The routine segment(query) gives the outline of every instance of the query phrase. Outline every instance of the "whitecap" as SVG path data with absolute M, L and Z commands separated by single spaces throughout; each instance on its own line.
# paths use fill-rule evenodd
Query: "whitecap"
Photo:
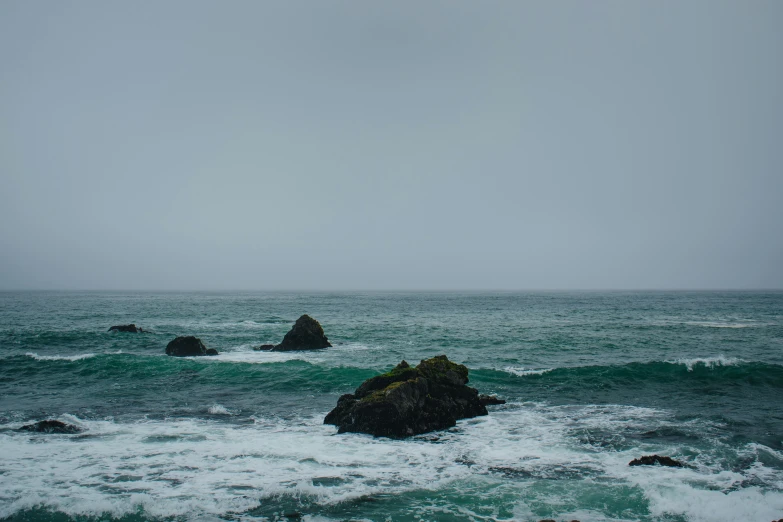
M 554 369 L 536 369 L 521 367 L 515 367 L 510 366 L 503 368 L 503 371 L 519 376 L 536 375 L 541 375 L 548 372 L 552 371 Z
M 715 357 L 695 358 L 682 358 L 672 361 L 665 361 L 672 364 L 680 364 L 685 365 L 688 371 L 693 371 L 694 367 L 698 365 L 702 365 L 710 369 L 723 366 L 735 366 L 746 361 L 738 358 L 727 357 L 720 355 Z
M 208 413 L 214 415 L 232 415 L 232 412 L 223 405 L 216 403 L 208 407 Z
M 68 356 L 64 355 L 39 355 L 36 353 L 31 352 L 27 352 L 25 355 L 39 361 L 52 361 L 59 360 L 76 361 L 94 357 L 98 354 L 92 353 L 81 354 Z
M 731 329 L 748 328 L 760 326 L 760 324 L 732 322 L 703 321 L 687 321 L 683 323 L 691 326 L 696 326 L 710 328 L 733 328 Z

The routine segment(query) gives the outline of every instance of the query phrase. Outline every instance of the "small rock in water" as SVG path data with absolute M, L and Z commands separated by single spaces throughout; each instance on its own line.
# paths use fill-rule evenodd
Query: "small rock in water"
M 632 460 L 629 464 L 629 466 L 652 465 L 658 464 L 662 466 L 675 467 L 685 467 L 684 464 L 667 456 L 652 455 L 650 456 L 643 456 L 640 458 Z
M 272 344 L 265 344 L 252 348 L 256 351 L 260 351 L 273 350 L 276 346 Z
M 129 332 L 132 333 L 143 333 L 143 329 L 140 327 L 138 327 L 134 324 L 129 324 L 127 325 L 117 325 L 110 327 L 109 331 Z
M 505 400 L 501 399 L 494 395 L 490 396 L 491 395 L 480 395 L 479 400 L 484 406 L 491 405 L 499 405 L 507 403 Z
M 325 335 L 324 331 L 319 322 L 308 315 L 302 315 L 295 323 L 291 330 L 285 335 L 283 341 L 271 350 L 276 351 L 306 350 L 327 348 L 332 346 Z
M 79 433 L 83 430 L 78 427 L 55 420 L 46 420 L 23 426 L 19 429 L 26 431 L 41 433 L 46 433 L 69 434 Z
M 338 426 L 338 433 L 353 432 L 365 433 L 376 436 L 400 438 L 453 427 L 459 419 L 470 418 L 487 414 L 486 408 L 479 399 L 478 391 L 465 385 L 468 381 L 468 370 L 465 366 L 451 362 L 443 355 L 422 361 L 415 369 L 404 361 L 389 372 L 369 379 L 360 385 L 353 394 L 347 394 L 340 397 L 336 406 L 324 419 L 324 423 Z
M 193 336 L 180 336 L 168 343 L 165 353 L 170 356 L 177 356 L 181 357 L 194 356 L 200 356 L 219 355 L 216 349 L 207 349 L 200 339 Z

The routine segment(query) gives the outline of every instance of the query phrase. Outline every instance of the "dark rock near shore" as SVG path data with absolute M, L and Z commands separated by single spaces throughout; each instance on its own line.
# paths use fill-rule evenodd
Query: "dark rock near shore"
M 272 344 L 265 344 L 252 348 L 256 351 L 260 351 L 273 350 L 276 346 Z
M 134 333 L 143 333 L 143 329 L 140 327 L 138 327 L 134 324 L 129 324 L 127 325 L 117 325 L 110 327 L 109 331 L 114 331 Z
M 494 395 L 490 396 L 491 395 L 480 395 L 479 400 L 483 406 L 492 405 L 499 405 L 507 403 L 505 400 L 501 399 Z
M 303 350 L 320 349 L 332 346 L 325 335 L 323 329 L 318 321 L 307 315 L 302 315 L 295 323 L 291 330 L 285 335 L 283 341 L 271 349 L 274 351 L 282 351 Z
M 193 356 L 199 356 L 218 355 L 218 352 L 214 349 L 207 349 L 200 339 L 193 336 L 180 336 L 168 343 L 165 353 L 170 356 L 178 356 L 182 357 Z
M 40 433 L 71 434 L 79 433 L 83 430 L 78 427 L 55 420 L 45 420 L 20 427 L 20 430 Z
M 650 456 L 643 456 L 640 458 L 632 460 L 629 464 L 629 466 L 652 465 L 657 465 L 672 467 L 686 467 L 684 464 L 667 456 L 652 455 Z
M 400 438 L 453 427 L 459 419 L 487 415 L 486 408 L 479 399 L 478 391 L 465 385 L 468 381 L 468 370 L 465 366 L 451 362 L 444 355 L 421 361 L 415 368 L 403 361 L 389 372 L 369 379 L 360 385 L 353 394 L 347 394 L 340 397 L 336 406 L 324 419 L 324 423 L 338 426 L 338 433 L 353 432 L 396 438 Z

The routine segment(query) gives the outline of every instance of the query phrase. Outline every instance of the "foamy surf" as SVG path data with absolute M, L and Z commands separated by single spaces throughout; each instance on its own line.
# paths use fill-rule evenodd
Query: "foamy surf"
M 38 506 L 72 515 L 120 517 L 140 511 L 151 518 L 220 516 L 257 509 L 283 498 L 305 500 L 311 510 L 338 509 L 342 502 L 422 491 L 439 491 L 443 500 L 472 492 L 516 500 L 507 508 L 518 514 L 535 513 L 545 503 L 560 502 L 562 514 L 582 513 L 583 518 L 593 520 L 623 520 L 606 516 L 573 493 L 577 483 L 591 491 L 594 480 L 601 484 L 595 495 L 630 495 L 635 491 L 646 500 L 651 518 L 680 515 L 688 520 L 769 520 L 783 505 L 783 494 L 751 488 L 733 492 L 733 486 L 751 478 L 758 481 L 776 474 L 760 464 L 742 471 L 727 470 L 718 455 L 706 455 L 684 446 L 654 445 L 649 442 L 618 448 L 586 444 L 584 432 L 618 432 L 667 426 L 669 413 L 655 409 L 608 405 L 550 407 L 543 404 L 511 404 L 486 416 L 459 422 L 454 429 L 402 441 L 351 434 L 335 435 L 335 427 L 322 425 L 322 415 L 286 421 L 265 417 L 248 426 L 227 425 L 218 421 L 187 419 L 128 424 L 63 417 L 87 429 L 82 435 L 54 436 L 12 432 L 0 432 L 0 456 L 5 472 L 0 478 L 3 485 L 1 517 Z M 694 469 L 629 468 L 628 461 L 648 452 L 660 452 L 687 459 Z M 210 413 L 225 415 L 228 410 L 217 402 L 209 407 Z M 432 519 L 434 513 L 419 505 L 420 517 Z

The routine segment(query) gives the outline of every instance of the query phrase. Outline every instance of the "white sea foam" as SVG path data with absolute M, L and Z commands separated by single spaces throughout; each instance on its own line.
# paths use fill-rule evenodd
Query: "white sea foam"
M 220 404 L 216 403 L 208 407 L 208 413 L 214 415 L 232 415 L 232 412 L 228 410 L 225 406 Z
M 647 443 L 631 449 L 607 450 L 585 444 L 581 434 L 592 431 L 621 432 L 629 427 L 652 429 L 666 424 L 671 414 L 655 409 L 611 405 L 550 407 L 544 404 L 510 404 L 488 416 L 461 421 L 455 429 L 409 440 L 393 440 L 352 434 L 336 435 L 335 427 L 322 425 L 322 415 L 290 420 L 262 417 L 252 425 L 234 425 L 215 420 L 181 419 L 120 424 L 109 421 L 84 421 L 68 415 L 62 419 L 87 429 L 82 435 L 42 435 L 0 430 L 0 458 L 4 472 L 0 477 L 0 518 L 40 504 L 73 515 L 122 515 L 143 510 L 148 517 L 206 518 L 244 511 L 286 496 L 310 498 L 325 506 L 368 495 L 388 495 L 414 490 L 459 492 L 465 487 L 519 500 L 513 510 L 517 517 L 528 520 L 540 505 L 563 506 L 557 518 L 582 516 L 581 520 L 611 520 L 588 507 L 580 508 L 576 494 L 596 477 L 601 491 L 617 487 L 617 494 L 626 495 L 629 487 L 637 488 L 648 499 L 653 516 L 671 515 L 692 520 L 772 520 L 783 506 L 783 493 L 752 488 L 736 489 L 736 485 L 749 477 L 764 480 L 775 472 L 759 464 L 746 472 L 725 471 L 708 460 L 694 462 L 697 469 L 677 469 L 658 467 L 630 468 L 627 462 L 643 454 L 658 452 L 682 458 L 678 447 Z M 431 511 L 420 514 L 422 519 L 433 519 Z M 547 488 L 533 487 L 545 479 Z
M 521 367 L 516 367 L 508 366 L 503 368 L 503 371 L 519 376 L 536 375 L 541 375 L 548 372 L 552 371 L 552 369 L 536 369 Z
M 76 361 L 94 357 L 98 354 L 92 353 L 81 354 L 68 356 L 64 355 L 38 355 L 37 353 L 29 352 L 24 355 L 40 361 L 52 361 L 59 360 Z
M 280 352 L 265 350 L 254 350 L 260 343 L 245 344 L 234 347 L 230 347 L 220 352 L 218 356 L 206 357 L 195 357 L 192 358 L 206 363 L 213 362 L 228 362 L 258 364 L 278 363 L 299 360 L 317 364 L 341 366 L 345 364 L 345 357 L 350 357 L 351 353 L 367 351 L 373 348 L 363 344 L 355 343 L 340 344 L 324 350 L 284 351 Z
M 729 322 L 707 321 L 686 321 L 684 324 L 709 328 L 730 328 L 734 329 L 741 328 L 748 328 L 762 326 L 764 325 L 758 323 L 738 322 Z
M 665 361 L 674 364 L 680 364 L 685 365 L 688 371 L 693 371 L 694 367 L 698 365 L 703 365 L 708 368 L 712 369 L 716 367 L 727 366 L 735 366 L 744 362 L 742 359 L 718 355 L 720 356 L 701 358 L 683 358 L 672 361 Z
M 230 350 L 221 351 L 218 356 L 193 358 L 207 363 L 212 362 L 228 362 L 258 364 L 280 363 L 295 360 L 300 360 L 315 363 L 319 363 L 323 362 L 323 358 L 316 355 L 320 352 L 310 351 L 275 352 L 264 350 L 257 351 L 252 349 L 252 345 L 243 345 Z

